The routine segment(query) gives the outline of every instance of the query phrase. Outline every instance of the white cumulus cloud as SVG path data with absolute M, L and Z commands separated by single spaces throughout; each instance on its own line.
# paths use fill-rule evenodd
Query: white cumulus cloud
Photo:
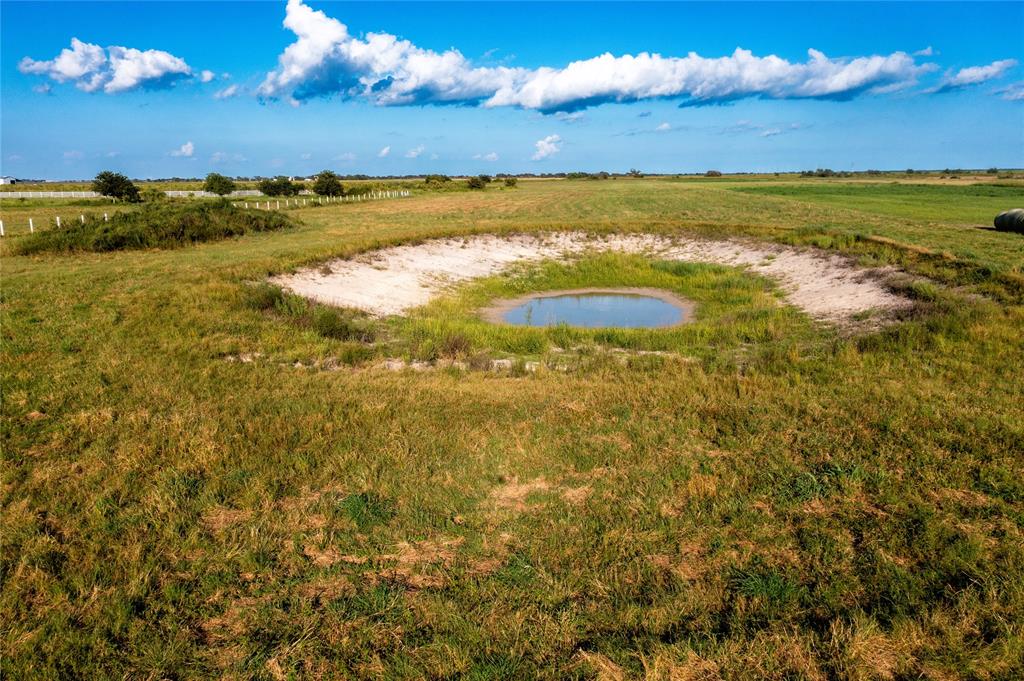
M 190 140 L 174 151 L 169 152 L 169 155 L 175 157 L 184 157 L 189 158 L 193 156 L 195 149 L 194 145 Z
M 551 156 L 559 152 L 561 148 L 562 141 L 559 135 L 553 134 L 535 142 L 535 151 L 531 158 L 536 161 L 542 160 Z
M 381 158 L 387 157 L 390 154 L 391 148 L 390 146 L 385 146 L 378 152 L 377 157 Z
M 671 124 L 667 123 L 668 122 L 664 122 L 657 126 L 656 131 L 662 132 L 666 132 L 671 130 L 672 128 Z
M 202 70 L 199 75 L 199 80 L 203 83 L 207 83 L 212 81 L 216 78 L 216 74 L 210 70 Z
M 486 107 L 513 106 L 549 113 L 569 113 L 604 103 L 673 98 L 695 105 L 752 97 L 780 99 L 811 98 L 842 100 L 866 94 L 879 94 L 913 86 L 920 75 L 935 69 L 933 64 L 918 64 L 913 56 L 905 53 L 833 58 L 811 48 L 806 62 L 792 62 L 774 55 L 760 56 L 739 48 L 725 57 L 704 57 L 693 52 L 681 58 L 651 53 L 617 56 L 607 53 L 560 67 L 544 66 L 534 69 L 474 65 L 455 48 L 438 53 L 387 33 L 368 33 L 362 38 L 351 35 L 346 25 L 299 0 L 288 0 L 284 24 L 297 38 L 279 57 L 277 68 L 267 74 L 258 91 L 262 97 L 301 101 L 320 96 L 362 97 L 384 106 L 434 104 L 478 104 Z
M 61 83 L 73 81 L 78 89 L 88 92 L 103 91 L 108 95 L 143 88 L 168 88 L 176 81 L 191 75 L 193 71 L 183 59 L 161 50 L 141 50 L 119 46 L 102 47 L 72 38 L 70 49 L 65 48 L 54 59 L 38 61 L 25 56 L 17 66 L 22 73 L 42 75 Z
M 417 158 L 425 151 L 425 147 L 422 145 L 421 145 L 409 150 L 405 155 L 406 158 L 413 159 Z

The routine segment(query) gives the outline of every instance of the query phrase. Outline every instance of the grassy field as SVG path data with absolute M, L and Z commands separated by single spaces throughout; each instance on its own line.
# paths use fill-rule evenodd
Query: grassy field
M 11 239 L 2 240 L 3 530 L 0 534 L 0 672 L 6 678 L 263 678 L 1012 679 L 1024 672 L 1024 236 L 986 230 L 995 211 L 1024 204 L 1024 190 L 944 184 L 734 181 L 637 180 L 521 182 L 517 189 L 418 194 L 408 199 L 290 210 L 297 227 L 174 249 L 17 256 Z M 868 265 L 890 264 L 926 279 L 907 289 L 916 305 L 895 326 L 854 337 L 823 327 L 784 304 L 772 283 L 733 269 L 608 256 L 518 269 L 459 288 L 403 320 L 377 320 L 314 305 L 261 284 L 267 275 L 389 244 L 442 235 L 564 229 L 742 236 L 841 251 Z M 488 299 L 533 289 L 596 284 L 668 287 L 700 303 L 697 323 L 674 330 L 613 333 L 495 329 L 471 314 Z M 461 359 L 468 368 L 392 372 L 377 367 L 386 357 Z M 550 356 L 553 347 L 575 350 L 572 366 L 524 372 L 522 363 Z M 485 370 L 489 357 L 513 357 L 512 371 Z

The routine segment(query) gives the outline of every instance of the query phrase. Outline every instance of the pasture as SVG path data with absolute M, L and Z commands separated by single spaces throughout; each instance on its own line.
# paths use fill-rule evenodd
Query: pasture
M 993 679 L 1020 677 L 1024 664 L 1024 235 L 988 230 L 995 212 L 1024 204 L 1024 182 L 998 179 L 875 182 L 761 177 L 715 179 L 536 180 L 478 191 L 431 191 L 417 183 L 403 200 L 336 204 L 286 211 L 292 226 L 179 248 L 16 255 L 20 236 L 2 239 L 3 504 L 0 672 L 5 678 L 222 678 Z M 787 303 L 776 282 L 736 266 L 668 263 L 634 254 L 589 254 L 567 262 L 541 261 L 458 284 L 407 316 L 381 318 L 312 302 L 267 284 L 268 278 L 380 248 L 440 237 L 565 231 L 745 240 L 818 251 L 900 275 L 887 285 L 910 302 L 890 318 L 851 329 L 817 321 Z M 527 291 L 595 285 L 666 287 L 697 302 L 696 323 L 666 331 L 589 332 L 491 327 L 473 315 L 486 301 Z M 34 208 L 3 201 L 4 222 Z M 106 212 L 99 202 L 70 211 Z

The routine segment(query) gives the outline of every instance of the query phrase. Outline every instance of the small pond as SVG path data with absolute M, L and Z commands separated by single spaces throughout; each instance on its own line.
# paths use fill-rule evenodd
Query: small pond
M 503 301 L 484 311 L 484 317 L 493 322 L 527 326 L 542 327 L 564 324 L 575 327 L 594 328 L 657 328 L 674 326 L 688 321 L 692 313 L 692 304 L 662 289 L 584 289 L 548 292 L 508 301 Z

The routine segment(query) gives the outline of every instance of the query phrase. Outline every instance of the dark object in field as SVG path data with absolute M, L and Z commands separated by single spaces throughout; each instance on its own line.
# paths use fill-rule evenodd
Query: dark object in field
M 1020 233 L 1024 233 L 1024 209 L 1017 208 L 1005 211 L 996 216 L 994 220 L 995 229 L 999 231 L 1006 231 Z
M 94 215 L 62 227 L 39 231 L 24 239 L 17 248 L 21 254 L 48 252 L 110 251 L 151 248 L 173 248 L 201 242 L 219 240 L 248 233 L 280 229 L 293 224 L 289 218 L 279 212 L 238 209 L 227 201 L 187 203 L 147 204 L 138 210 L 116 213 L 107 220 Z

